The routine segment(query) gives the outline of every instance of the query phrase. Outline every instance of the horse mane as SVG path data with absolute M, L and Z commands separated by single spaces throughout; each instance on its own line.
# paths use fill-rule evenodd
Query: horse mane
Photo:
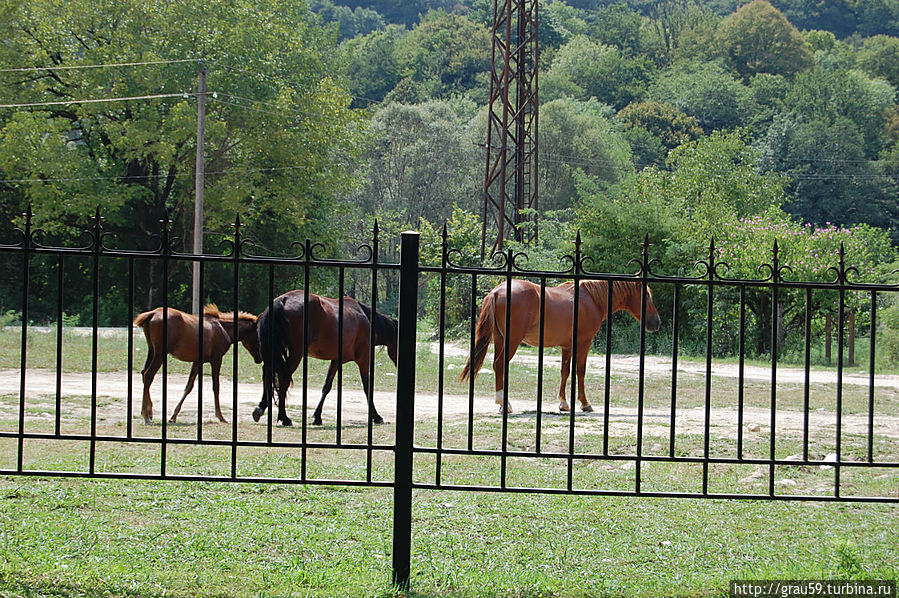
M 396 341 L 398 326 L 395 319 L 385 315 L 380 312 L 359 301 L 359 305 L 369 320 L 374 336 L 375 340 L 377 344 L 391 343 Z
M 608 281 L 602 280 L 582 280 L 579 287 L 588 294 L 600 310 L 607 310 L 608 288 Z M 617 280 L 613 282 L 612 292 L 613 302 L 613 309 L 618 305 L 626 304 L 632 297 L 634 293 L 640 293 L 640 286 L 637 281 L 621 281 Z M 574 281 L 567 281 L 558 286 L 565 288 L 569 288 L 573 291 Z
M 235 318 L 234 312 L 220 312 L 216 304 L 211 303 L 204 306 L 204 316 L 213 317 L 225 321 L 233 322 Z M 258 319 L 256 315 L 242 311 L 237 311 L 237 320 L 254 322 Z

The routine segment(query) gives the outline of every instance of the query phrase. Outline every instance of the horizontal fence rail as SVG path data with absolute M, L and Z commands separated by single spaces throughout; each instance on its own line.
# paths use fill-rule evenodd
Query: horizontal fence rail
M 898 285 L 858 282 L 842 248 L 823 281 L 793 280 L 789 264 L 780 264 L 777 244 L 755 280 L 731 279 L 714 245 L 688 274 L 670 275 L 651 254 L 648 237 L 633 262 L 634 276 L 594 272 L 578 238 L 559 270 L 528 269 L 525 255 L 507 250 L 484 265 L 450 246 L 445 229 L 435 262 L 420 258 L 418 234 L 404 233 L 399 255 L 383 245 L 377 226 L 352 259 L 323 258 L 326 248 L 309 240 L 289 248 L 289 256 L 257 255 L 254 241 L 243 237 L 238 217 L 219 254 L 180 253 L 166 217 L 148 250 L 118 249 L 98 210 L 83 237 L 71 247 L 46 243 L 29 210 L 11 242 L 0 244 L 0 255 L 19 274 L 7 284 L 0 342 L 7 352 L 0 378 L 0 475 L 354 485 L 394 488 L 394 583 L 408 583 L 412 489 L 596 495 L 823 501 L 899 502 L 899 377 L 878 373 L 882 310 L 895 302 Z M 354 299 L 397 316 L 397 368 L 372 334 L 363 339 L 370 370 L 362 373 L 343 351 L 353 331 L 350 299 L 336 301 L 337 358 L 300 360 L 287 401 L 295 426 L 278 426 L 275 401 L 258 421 L 253 409 L 269 380 L 239 342 L 222 364 L 221 399 L 227 424 L 212 418 L 210 383 L 201 376 L 177 423 L 168 419 L 191 365 L 165 358 L 150 392 L 156 400 L 150 424 L 140 416 L 144 385 L 139 371 L 149 352 L 141 331 L 130 324 L 144 309 L 159 307 L 166 316 L 191 299 L 184 285 L 196 263 L 204 298 L 226 314 L 273 312 L 282 292 L 303 289 L 303 312 L 291 333 L 303 339 L 301 355 L 319 356 L 311 345 L 310 294 Z M 333 359 L 336 385 L 317 426 L 307 417 Z M 826 317 L 827 331 L 836 341 L 835 364 L 820 369 Z M 201 354 L 212 340 L 200 332 L 216 315 L 200 313 L 194 341 Z M 488 344 L 483 367 L 459 379 L 484 338 Z M 366 387 L 388 423 L 376 426 L 365 402 Z M 272 339 L 255 335 L 261 356 L 280 354 Z M 513 293 L 526 286 L 531 294 L 531 321 L 524 318 L 526 301 Z M 162 341 L 166 354 L 179 342 L 165 326 Z M 487 328 L 480 325 L 482 306 L 497 310 Z M 866 361 L 853 368 L 856 340 Z M 511 331 L 523 327 L 521 347 Z M 227 331 L 238 338 L 238 317 Z

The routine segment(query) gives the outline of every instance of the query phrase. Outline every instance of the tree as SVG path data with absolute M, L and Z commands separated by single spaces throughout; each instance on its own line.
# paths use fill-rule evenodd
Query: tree
M 858 66 L 873 77 L 885 79 L 895 88 L 899 89 L 899 38 L 879 35 L 865 40 L 863 46 L 858 55 Z
M 579 100 L 596 99 L 619 109 L 643 96 L 654 69 L 651 63 L 643 57 L 626 58 L 618 48 L 595 43 L 585 36 L 578 35 L 556 51 L 547 75 L 542 82 L 543 100 L 571 96 Z
M 427 13 L 410 33 L 402 38 L 396 49 L 402 76 L 405 82 L 389 99 L 402 102 L 413 102 L 428 99 L 448 99 L 454 95 L 471 90 L 480 91 L 485 99 L 488 92 L 483 90 L 489 80 L 491 38 L 489 29 L 473 22 L 460 15 L 439 10 Z M 419 90 L 415 96 L 399 92 L 405 89 Z
M 372 140 L 362 159 L 368 174 L 366 184 L 350 197 L 349 203 L 360 205 L 364 213 L 376 215 L 386 211 L 392 211 L 403 215 L 403 225 L 416 227 L 421 219 L 439 223 L 446 221 L 455 203 L 474 212 L 479 209 L 483 153 L 469 133 L 470 123 L 475 122 L 476 106 L 468 100 L 434 100 L 417 105 L 389 103 L 379 108 L 371 120 Z
M 601 186 L 613 185 L 619 182 L 622 176 L 633 169 L 628 145 L 615 125 L 612 113 L 595 101 L 584 102 L 564 99 L 551 101 L 541 106 L 540 119 L 540 209 L 552 211 L 572 207 L 577 197 L 577 181 L 586 177 Z
M 34 202 L 37 224 L 54 232 L 82 228 L 99 203 L 108 230 L 118 233 L 124 245 L 151 248 L 167 212 L 175 218 L 174 236 L 190 241 L 196 135 L 196 101 L 187 95 L 196 89 L 197 63 L 171 60 L 200 56 L 209 64 L 206 153 L 206 213 L 208 230 L 226 230 L 238 212 L 259 238 L 274 246 L 305 233 L 326 240 L 338 233 L 326 225 L 338 194 L 352 183 L 345 166 L 359 151 L 358 116 L 348 109 L 349 97 L 328 73 L 335 36 L 315 24 L 303 3 L 219 0 L 202 5 L 184 2 L 147 5 L 117 0 L 98 8 L 93 2 L 71 0 L 62 11 L 54 0 L 39 0 L 19 5 L 11 17 L 9 43 L 19 51 L 11 67 L 34 66 L 36 71 L 2 73 L 10 101 L 41 104 L 12 113 L 0 133 L 0 168 L 5 179 L 24 181 L 12 184 L 15 200 Z M 142 303 L 153 305 L 161 303 L 159 262 L 154 261 Z M 157 98 L 89 103 L 78 100 L 162 95 Z M 77 68 L 113 63 L 150 63 L 110 68 Z
M 401 67 L 397 51 L 398 43 L 408 33 L 398 26 L 390 26 L 385 29 L 344 41 L 340 46 L 341 59 L 344 65 L 345 79 L 350 92 L 353 96 L 353 106 L 364 107 L 381 102 L 394 89 L 401 77 L 400 71 Z
M 650 100 L 629 105 L 618 112 L 618 118 L 623 124 L 625 130 L 635 127 L 642 127 L 662 140 L 668 149 L 672 149 L 680 145 L 697 139 L 703 135 L 703 131 L 697 119 L 678 110 L 672 105 Z
M 813 66 L 813 56 L 798 30 L 787 21 L 783 14 L 765 0 L 754 0 L 723 20 L 718 31 L 717 40 L 721 52 L 734 66 L 737 72 L 747 81 L 751 76 L 761 73 L 777 74 L 789 77 Z
M 649 91 L 647 98 L 672 105 L 679 110 L 696 118 L 705 131 L 729 130 L 744 124 L 746 118 L 754 112 L 752 93 L 749 89 L 725 70 L 720 64 L 708 62 L 687 62 L 678 64 L 662 73 Z
M 321 16 L 325 23 L 335 23 L 338 27 L 340 35 L 340 40 L 344 40 L 385 28 L 386 23 L 383 17 L 376 11 L 356 6 L 355 10 L 345 6 L 337 6 L 329 0 L 310 0 L 309 5 L 310 10 Z

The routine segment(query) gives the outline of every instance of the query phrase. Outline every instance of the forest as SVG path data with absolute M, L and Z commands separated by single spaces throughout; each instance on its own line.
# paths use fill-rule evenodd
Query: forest
M 482 0 L 295 2 L 224 0 L 151 3 L 32 0 L 25 2 L 0 2 L 0 79 L 4 100 L 0 114 L 0 243 L 9 243 L 29 204 L 49 241 L 77 238 L 99 206 L 107 228 L 123 247 L 150 248 L 162 218 L 171 217 L 174 237 L 191 239 L 196 141 L 198 62 L 207 72 L 205 167 L 207 246 L 229 233 L 236 214 L 262 251 L 286 254 L 292 242 L 310 238 L 322 243 L 328 255 L 345 257 L 368 238 L 377 219 L 385 260 L 394 260 L 398 232 L 412 227 L 423 232 L 425 259 L 433 259 L 445 223 L 450 246 L 475 262 L 479 257 L 493 3 Z M 893 0 L 662 0 L 553 0 L 539 4 L 540 237 L 527 251 L 533 266 L 555 270 L 579 231 L 597 271 L 625 273 L 648 233 L 654 255 L 669 272 L 682 272 L 708 254 L 711 239 L 734 277 L 756 277 L 759 264 L 768 262 L 775 240 L 795 279 L 825 280 L 842 244 L 860 282 L 888 282 L 896 278 L 899 229 L 899 4 Z M 159 303 L 158 285 L 149 284 L 140 292 L 141 307 Z M 15 291 L 0 289 L 0 314 L 16 303 Z M 0 275 L 9 280 L 18 263 L 3 259 Z M 171 284 L 173 302 L 183 301 L 186 285 Z M 190 279 L 186 269 L 169 273 L 175 283 Z M 119 322 L 123 315 L 111 307 L 104 321 Z

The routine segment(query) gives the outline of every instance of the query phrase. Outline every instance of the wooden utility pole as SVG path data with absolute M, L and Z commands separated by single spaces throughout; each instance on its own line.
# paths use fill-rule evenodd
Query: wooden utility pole
M 198 255 L 203 254 L 204 202 L 205 162 L 204 147 L 205 143 L 206 95 L 206 69 L 201 61 L 199 66 L 197 98 L 198 102 L 197 141 L 195 179 L 195 198 L 193 244 L 193 254 Z M 200 262 L 194 262 L 192 280 L 192 312 L 199 315 L 202 306 L 202 292 L 200 276 Z

